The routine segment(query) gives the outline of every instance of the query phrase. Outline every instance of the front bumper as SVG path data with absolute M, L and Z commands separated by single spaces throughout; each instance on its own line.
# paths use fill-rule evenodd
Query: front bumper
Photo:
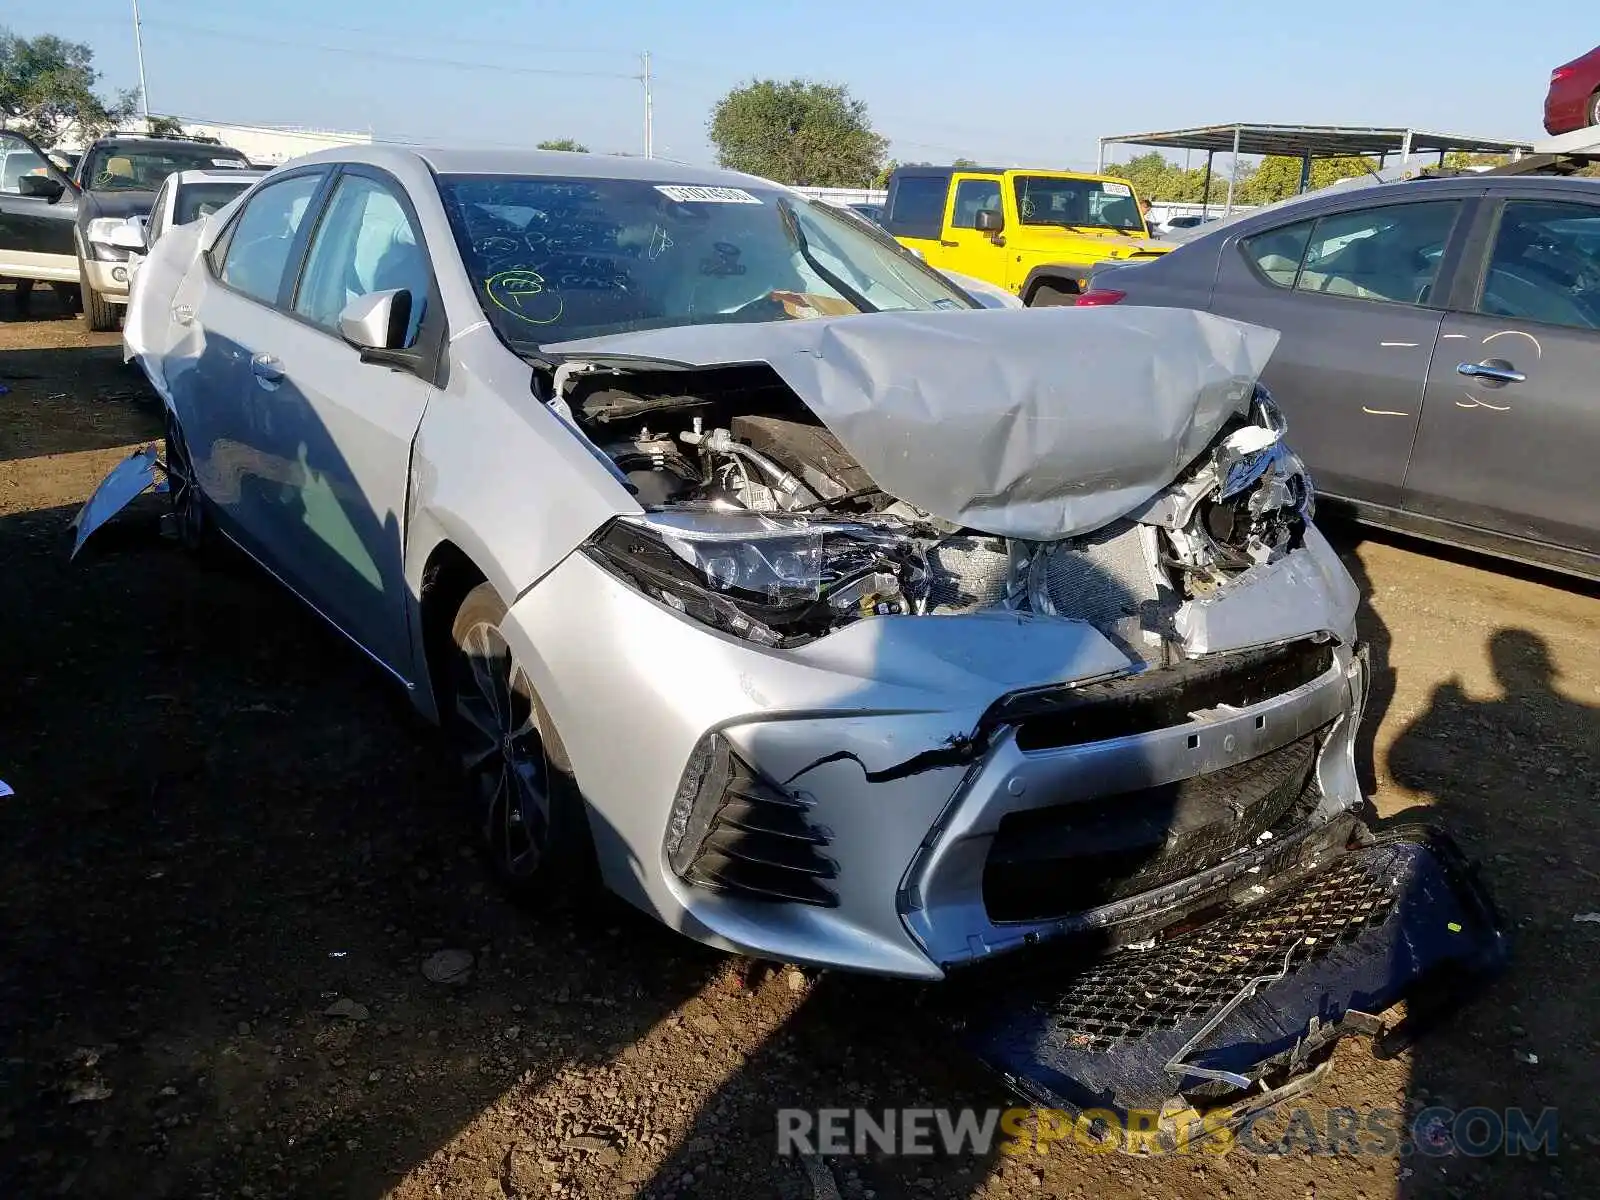
M 952 617 L 886 617 L 862 621 L 798 650 L 773 651 L 709 632 L 621 583 L 581 554 L 572 556 L 513 605 L 504 628 L 561 734 L 587 803 L 603 876 L 613 889 L 688 936 L 741 953 L 821 966 L 934 980 L 956 966 L 1088 927 L 1136 932 L 1260 871 L 1266 852 L 1311 838 L 1360 803 L 1351 743 L 1365 681 L 1352 646 L 1355 593 L 1326 543 L 1314 535 L 1301 555 L 1306 571 L 1244 591 L 1238 601 L 1260 617 L 1252 626 L 1268 641 L 1311 648 L 1321 666 L 1268 694 L 1209 692 L 1201 712 L 1157 705 L 1138 730 L 1106 727 L 1089 741 L 1040 733 L 1044 716 L 1024 710 L 1087 681 L 1128 674 L 1128 656 L 1087 623 L 994 612 Z M 716 870 L 684 871 L 684 806 L 693 805 L 709 738 L 724 746 L 771 790 L 801 806 L 824 870 L 825 904 L 766 899 Z M 1045 816 L 1056 844 L 1079 805 L 1113 813 L 1104 835 L 1165 868 L 1137 875 L 1133 892 L 1111 880 L 1101 902 L 1082 909 L 1060 896 L 1014 895 L 1001 904 L 1008 825 Z M 1142 836 L 1168 803 L 1190 823 L 1228 800 L 1192 793 L 1220 771 L 1249 779 L 1252 761 L 1298 745 L 1308 772 L 1292 795 L 1274 794 L 1271 813 L 1249 804 L 1217 845 L 1184 844 L 1177 820 L 1171 846 Z M 1226 663 L 1241 647 L 1223 644 L 1225 606 L 1204 623 L 1209 663 Z M 1137 830 L 1114 819 L 1125 802 Z M 1067 854 L 1062 870 L 1086 869 Z
M 127 304 L 131 280 L 135 265 L 132 261 L 83 260 L 84 279 L 80 282 L 85 282 L 105 300 L 115 304 Z

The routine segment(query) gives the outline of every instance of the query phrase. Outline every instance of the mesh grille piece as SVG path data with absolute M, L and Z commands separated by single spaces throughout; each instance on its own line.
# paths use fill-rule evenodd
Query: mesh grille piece
M 1222 917 L 1147 952 L 1126 952 L 1092 965 L 1051 1006 L 1065 1035 L 1074 1046 L 1102 1048 L 1207 1015 L 1233 997 L 1249 980 L 1278 972 L 1293 948 L 1292 968 L 1314 961 L 1385 923 L 1395 912 L 1396 898 L 1383 878 L 1370 871 L 1366 856 L 1352 855 L 1265 903 Z

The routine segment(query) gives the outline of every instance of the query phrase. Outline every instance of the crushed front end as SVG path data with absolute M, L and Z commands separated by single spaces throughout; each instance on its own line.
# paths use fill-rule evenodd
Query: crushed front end
M 1079 1029 L 1060 973 L 1105 965 L 1101 994 L 1131 988 L 1125 1012 L 1182 1010 L 1162 1031 L 1160 1068 L 1123 1099 L 1182 1092 L 1211 1063 L 1235 1092 L 1313 1066 L 1331 1028 L 1423 973 L 1396 967 L 1397 988 L 1347 988 L 1387 945 L 1420 945 L 1407 922 L 1432 922 L 1445 904 L 1366 896 L 1373 920 L 1329 927 L 1353 864 L 1393 883 L 1433 871 L 1428 846 L 1374 867 L 1355 763 L 1355 739 L 1368 684 L 1351 578 L 1313 523 L 1313 491 L 1270 396 L 1254 382 L 1264 355 L 1196 315 L 1147 310 L 1047 327 L 1079 333 L 1098 321 L 1141 348 L 1168 346 L 1155 378 L 1125 379 L 1128 346 L 1086 344 L 1063 362 L 1020 334 L 1061 314 L 985 313 L 992 337 L 932 338 L 932 325 L 878 315 L 784 352 L 776 332 L 717 331 L 716 359 L 694 362 L 692 337 L 593 347 L 559 367 L 541 395 L 612 464 L 642 508 L 609 523 L 514 609 L 524 642 L 588 800 L 608 882 L 700 940 L 766 958 L 933 980 L 987 997 L 970 1010 L 980 1050 L 1027 1094 L 1069 1106 L 1117 1099 L 1060 1046 L 1102 1063 L 1097 1046 L 1122 1017 Z M 1290 940 L 1257 939 L 1281 960 L 1275 987 L 1298 994 L 1260 1065 L 1187 1039 L 1224 1030 L 1260 954 L 1177 1003 L 1136 965 L 1210 929 L 1203 958 L 1259 917 Z M 1007 338 L 1032 349 L 993 368 L 1024 401 L 973 403 L 974 381 Z M 605 698 L 621 694 L 650 718 L 620 755 Z M 949 367 L 943 391 L 892 369 L 923 344 Z M 1467 923 L 1468 896 L 1440 919 L 1478 950 L 1499 945 L 1492 921 Z M 1093 413 L 1050 407 L 1097 374 L 1108 396 Z M 1286 887 L 1302 889 L 1311 924 L 1269 918 Z M 1327 936 L 1339 950 L 1301 954 Z M 1202 344 L 1170 350 L 1186 329 Z

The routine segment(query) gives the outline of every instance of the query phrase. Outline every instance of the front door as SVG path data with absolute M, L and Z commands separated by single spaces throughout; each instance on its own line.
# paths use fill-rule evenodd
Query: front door
M 1494 233 L 1467 311 L 1451 313 L 1444 321 L 1405 493 L 1407 509 L 1516 537 L 1600 553 L 1600 390 L 1595 383 L 1600 360 L 1600 204 L 1532 197 L 1504 202 L 1484 214 Z
M 1462 200 L 1433 200 L 1364 207 L 1265 230 L 1223 248 L 1212 308 L 1216 313 L 1278 330 L 1282 336 L 1262 378 L 1287 415 L 1290 443 L 1306 461 L 1318 490 L 1349 499 L 1398 508 L 1423 404 L 1423 392 L 1444 311 L 1430 305 Z
M 1006 282 L 1004 246 L 1004 232 L 995 233 L 979 231 L 977 227 L 978 213 L 989 212 L 1003 217 L 1001 176 L 957 173 L 953 178 L 944 227 L 941 234 L 938 260 L 930 259 L 938 267 L 1003 286 Z
M 384 174 L 348 166 L 339 175 L 312 236 L 297 283 L 285 306 L 266 315 L 257 344 L 253 380 L 258 405 L 272 416 L 264 447 L 272 461 L 289 465 L 286 482 L 272 493 L 273 511 L 260 518 L 271 523 L 286 575 L 308 600 L 378 659 L 405 675 L 411 659 L 403 564 L 403 531 L 413 440 L 434 386 L 408 371 L 361 361 L 361 352 L 338 335 L 339 315 L 352 300 L 379 291 L 405 289 L 414 298 L 407 345 L 434 332 L 444 313 L 433 304 L 429 258 L 400 186 Z
M 78 192 L 33 142 L 14 132 L 0 131 L 0 276 L 75 282 L 78 276 L 73 233 Z

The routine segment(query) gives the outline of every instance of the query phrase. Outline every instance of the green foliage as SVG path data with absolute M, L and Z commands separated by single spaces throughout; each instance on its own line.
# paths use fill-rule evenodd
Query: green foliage
M 731 91 L 715 105 L 708 127 L 709 139 L 716 148 L 720 166 L 770 178 L 789 185 L 865 187 L 879 177 L 888 142 L 871 127 L 864 102 L 851 98 L 847 87 L 796 79 L 783 81 L 757 80 Z
M 1201 195 L 1205 190 L 1205 171 L 1203 166 L 1186 171 L 1156 150 L 1133 157 L 1127 163 L 1109 165 L 1104 173 L 1129 180 L 1141 197 L 1152 201 L 1221 203 L 1227 198 L 1229 162 L 1225 159 L 1214 167 L 1209 197 Z M 1241 163 L 1239 180 L 1235 193 L 1236 201 L 1253 176 L 1253 169 Z
M 963 157 L 958 157 L 953 159 L 950 165 L 957 169 L 969 169 L 981 165 L 975 160 Z
M 559 151 L 581 153 L 588 153 L 588 147 L 571 138 L 561 138 L 557 139 L 548 139 L 537 143 L 537 149 L 548 151 Z
M 185 131 L 182 121 L 177 118 L 168 116 L 153 116 L 148 119 L 146 132 L 152 137 L 163 137 L 182 136 Z
M 1236 193 L 1236 199 L 1246 204 L 1266 204 L 1289 198 L 1299 193 L 1303 161 L 1299 157 L 1270 156 L 1263 159 L 1242 194 Z M 1379 168 L 1377 162 L 1371 158 L 1361 156 L 1314 159 L 1312 163 L 1308 191 L 1328 186 L 1342 179 L 1374 172 Z
M 880 168 L 871 185 L 873 188 L 882 189 L 887 188 L 889 179 L 893 172 L 901 165 L 898 160 L 890 159 Z
M 0 29 L 0 124 L 25 134 L 48 148 L 72 130 L 87 138 L 113 128 L 134 112 L 137 92 L 123 92 L 110 102 L 102 99 L 93 91 L 100 75 L 92 66 L 93 51 L 85 44 L 68 42 L 51 34 L 28 39 Z

